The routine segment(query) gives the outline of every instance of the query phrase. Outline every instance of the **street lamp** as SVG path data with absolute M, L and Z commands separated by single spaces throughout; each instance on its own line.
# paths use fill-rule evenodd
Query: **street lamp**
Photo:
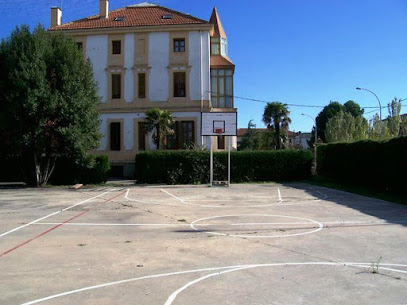
M 314 129 L 315 134 L 314 145 L 314 161 L 313 159 L 314 166 L 313 171 L 313 175 L 316 175 L 317 161 L 317 127 L 316 118 L 315 120 L 312 116 L 302 113 L 303 116 L 306 116 L 310 118 L 314 121 L 315 125 L 315 131 Z
M 373 94 L 376 98 L 379 104 L 380 123 L 381 131 L 381 136 L 383 136 L 383 132 L 382 115 L 382 109 L 380 100 L 376 94 L 372 91 L 368 89 L 364 88 L 357 87 L 356 90 L 362 90 L 367 91 Z

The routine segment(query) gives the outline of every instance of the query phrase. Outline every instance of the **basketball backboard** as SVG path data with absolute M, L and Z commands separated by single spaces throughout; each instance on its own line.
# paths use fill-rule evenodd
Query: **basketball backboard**
M 201 136 L 215 136 L 219 135 L 230 136 L 237 136 L 237 112 L 201 112 Z

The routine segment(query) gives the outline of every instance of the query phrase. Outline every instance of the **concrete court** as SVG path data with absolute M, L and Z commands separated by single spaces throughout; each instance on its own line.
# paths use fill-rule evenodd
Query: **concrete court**
M 200 186 L 174 186 L 97 188 L 74 191 L 56 188 L 38 189 L 0 189 L 0 304 L 229 304 L 265 305 L 270 304 L 407 304 L 407 207 L 379 200 L 306 184 L 244 184 L 215 188 Z

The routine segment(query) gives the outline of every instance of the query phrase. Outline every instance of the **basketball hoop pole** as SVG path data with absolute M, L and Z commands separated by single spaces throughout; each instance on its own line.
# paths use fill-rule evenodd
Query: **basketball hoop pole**
M 228 136 L 228 187 L 230 187 L 231 177 L 231 136 Z
M 213 187 L 213 138 L 211 135 L 210 140 L 210 187 Z

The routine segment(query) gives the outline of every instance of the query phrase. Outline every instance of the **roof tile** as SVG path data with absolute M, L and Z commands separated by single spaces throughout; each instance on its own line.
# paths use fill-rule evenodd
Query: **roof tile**
M 200 24 L 209 24 L 207 21 L 182 13 L 160 6 L 143 6 L 139 7 L 126 7 L 109 12 L 109 18 L 102 18 L 98 15 L 93 16 L 49 28 L 50 31 L 65 30 L 93 29 L 104 28 L 133 27 L 154 26 L 166 25 L 168 26 L 175 25 Z M 162 15 L 172 15 L 172 19 L 163 19 Z M 115 21 L 115 17 L 124 17 L 124 21 Z

